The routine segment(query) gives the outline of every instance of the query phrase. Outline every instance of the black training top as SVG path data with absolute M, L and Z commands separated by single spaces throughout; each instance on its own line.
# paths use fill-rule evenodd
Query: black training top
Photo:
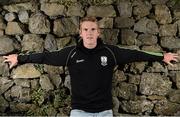
M 113 70 L 116 65 L 124 64 L 137 61 L 163 61 L 163 54 L 158 53 L 154 53 L 136 50 L 122 48 L 116 47 L 118 46 L 104 44 L 99 38 L 97 45 L 94 49 L 88 49 L 84 47 L 82 41 L 76 46 L 67 47 L 59 51 L 51 52 L 39 53 L 27 55 L 18 55 L 18 61 L 20 64 L 25 63 L 36 63 L 53 65 L 58 66 L 68 66 L 69 72 L 71 77 L 72 97 L 72 109 L 80 109 L 89 112 L 100 112 L 105 110 L 112 109 L 112 97 L 111 93 L 112 85 L 112 80 Z

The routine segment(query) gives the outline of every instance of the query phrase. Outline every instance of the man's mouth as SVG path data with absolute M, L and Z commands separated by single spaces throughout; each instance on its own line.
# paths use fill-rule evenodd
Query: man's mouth
M 93 37 L 87 37 L 87 39 L 93 39 Z

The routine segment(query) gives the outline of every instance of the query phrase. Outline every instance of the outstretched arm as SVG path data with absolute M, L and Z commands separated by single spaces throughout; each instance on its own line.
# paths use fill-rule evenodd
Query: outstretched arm
M 172 66 L 174 65 L 170 62 L 173 61 L 178 62 L 178 58 L 180 58 L 180 56 L 177 55 L 179 54 L 173 53 L 166 53 L 165 52 L 163 61 L 168 64 Z
M 8 63 L 10 68 L 11 68 L 18 64 L 16 63 L 22 64 L 26 63 L 30 63 L 45 64 L 57 66 L 64 66 L 68 64 L 68 62 L 67 61 L 72 51 L 75 51 L 75 47 L 74 46 L 68 47 L 67 47 L 58 51 L 48 52 L 38 53 L 34 53 L 25 55 L 11 54 L 7 56 L 3 56 L 3 57 L 5 60 L 3 61 Z
M 18 54 L 10 54 L 12 55 L 4 56 L 2 57 L 6 60 L 3 61 L 6 62 L 9 64 L 10 69 L 15 66 L 17 65 L 18 61 L 17 56 L 18 58 Z
M 136 50 L 124 48 L 118 47 L 114 46 L 116 47 L 112 47 L 112 49 L 115 54 L 116 59 L 118 64 L 124 64 L 133 62 L 144 61 L 160 61 L 158 62 L 162 61 L 169 65 L 173 66 L 172 61 L 178 62 L 179 59 L 180 61 L 180 55 L 179 55 L 176 53 L 163 53 L 165 54 L 161 53 L 149 52 L 140 50 Z

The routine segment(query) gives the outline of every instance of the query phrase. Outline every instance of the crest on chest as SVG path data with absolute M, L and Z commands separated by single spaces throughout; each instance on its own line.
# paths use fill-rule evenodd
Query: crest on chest
M 104 66 L 108 65 L 107 64 L 108 59 L 107 58 L 106 56 L 102 56 L 100 57 L 101 61 L 101 65 Z

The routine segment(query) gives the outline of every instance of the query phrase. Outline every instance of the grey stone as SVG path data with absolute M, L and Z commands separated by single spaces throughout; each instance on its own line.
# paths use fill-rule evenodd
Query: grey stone
M 40 87 L 39 80 L 40 79 L 34 79 L 30 80 L 31 85 L 31 89 L 38 89 Z
M 152 5 L 147 1 L 136 0 L 132 2 L 134 3 L 132 4 L 133 6 L 133 11 L 132 11 L 135 18 L 135 19 L 139 19 L 146 16 L 150 14 L 150 10 L 152 9 Z
M 65 77 L 64 86 L 67 87 L 71 92 L 71 79 L 70 75 L 68 75 Z
M 28 11 L 20 11 L 19 13 L 18 11 L 18 16 L 19 20 L 23 23 L 28 23 L 29 19 L 29 16 Z
M 19 3 L 28 2 L 32 0 L 4 0 L 6 1 L 3 0 L 1 2 L 0 0 L 0 4 L 3 5 L 12 4 Z
M 32 104 L 24 103 L 20 102 L 22 103 L 15 103 L 14 106 L 13 104 L 14 108 L 17 108 L 13 110 L 20 112 L 25 112 L 29 111 L 32 106 L 35 106 Z M 11 106 L 12 107 L 12 103 Z
M 113 18 L 102 18 L 102 19 L 98 21 L 99 27 L 102 28 L 111 28 L 112 30 L 113 26 Z
M 60 85 L 62 81 L 60 74 L 64 73 L 63 68 L 61 67 L 48 65 L 44 65 L 44 71 L 47 72 L 50 80 L 53 84 L 55 86 L 58 88 Z
M 56 38 L 57 44 L 59 50 L 63 48 L 64 48 L 64 47 L 69 45 L 72 39 L 71 37 L 66 37 L 62 38 Z
M 118 36 L 119 30 L 117 29 L 103 29 L 100 37 L 104 40 L 105 43 L 112 44 L 117 44 L 118 40 Z
M 18 22 L 9 22 L 8 21 L 7 26 L 5 30 L 5 34 L 10 35 L 21 35 L 25 33 L 26 31 L 24 25 Z
M 0 29 L 0 37 L 3 36 L 4 36 L 4 31 Z
M 135 24 L 135 20 L 133 18 L 123 17 L 117 17 L 115 18 L 114 27 L 119 28 L 130 28 Z
M 1 41 L 0 46 L 0 54 L 3 54 L 1 55 L 9 53 L 15 50 L 14 46 L 12 45 L 14 45 L 13 40 L 12 38 L 5 36 L 1 37 L 0 38 L 0 43 Z
M 148 62 L 135 62 L 131 64 L 130 68 L 130 72 L 134 73 L 135 74 L 141 74 L 144 70 L 147 63 Z
M 47 35 L 44 42 L 44 48 L 49 51 L 52 52 L 50 51 L 54 51 L 58 49 L 57 44 L 55 37 L 51 34 L 47 34 Z
M 6 92 L 9 88 L 13 86 L 14 82 L 13 81 L 8 79 L 9 78 L 2 77 L 4 78 L 0 78 L 0 86 L 1 84 L 0 89 L 0 94 L 2 94 Z
M 179 90 L 180 88 L 180 72 L 176 71 L 175 76 L 175 80 L 176 86 Z
M 16 15 L 15 13 L 9 13 L 5 14 L 5 20 L 9 22 L 15 20 L 17 16 Z
M 153 103 L 154 104 L 155 104 L 159 101 L 167 100 L 165 99 L 167 98 L 163 96 L 153 95 L 149 95 L 147 98 L 147 99 L 152 101 Z
M 49 78 L 53 85 L 57 88 L 58 88 L 62 85 L 59 85 L 62 83 L 62 79 L 60 75 L 49 75 Z
M 50 32 L 50 23 L 46 16 L 39 12 L 34 14 L 29 18 L 29 30 L 31 33 L 40 34 L 46 34 Z
M 128 74 L 128 83 L 133 84 L 139 85 L 140 84 L 140 80 L 141 76 L 139 75 Z
M 61 3 L 62 4 L 67 2 L 68 4 L 68 2 L 77 3 L 77 0 L 65 0 L 67 1 L 61 0 L 41 0 L 41 1 L 53 3 Z
M 17 86 L 28 87 L 30 87 L 30 81 L 26 79 L 15 79 L 14 81 Z
M 3 8 L 4 9 L 10 12 L 14 12 L 17 13 L 22 10 L 26 10 L 29 11 L 34 12 L 38 10 L 38 4 L 34 2 L 29 2 L 25 3 L 20 3 L 16 4 L 4 5 Z
M 49 78 L 47 75 L 43 75 L 41 76 L 40 77 L 40 84 L 43 90 L 50 91 L 48 90 L 53 90 L 54 88 L 54 87 Z
M 177 71 L 179 71 L 180 69 L 180 63 L 177 63 L 172 66 L 170 65 L 166 66 L 168 67 L 168 70 Z
M 41 76 L 41 73 L 37 70 L 36 69 L 33 65 L 34 64 L 25 64 L 23 65 L 22 65 L 18 67 L 14 70 L 12 72 L 12 78 L 16 79 L 17 78 L 37 78 Z
M 11 94 L 11 90 L 7 90 L 4 94 L 4 98 L 9 102 L 13 101 L 12 100 Z
M 114 74 L 114 78 L 116 79 L 116 83 L 118 83 L 126 80 L 126 77 L 123 71 L 119 70 L 116 70 Z
M 145 16 L 144 18 L 140 19 L 134 26 L 134 31 L 135 31 L 151 34 L 158 34 L 159 31 L 158 26 L 155 20 L 146 18 Z
M 0 77 L 0 84 L 1 86 L 8 83 L 12 82 L 13 81 L 6 77 Z
M 155 15 L 156 19 L 159 24 L 167 24 L 172 22 L 172 18 L 169 8 L 165 5 L 156 5 L 155 8 Z
M 125 111 L 129 113 L 135 113 L 133 114 L 137 113 L 141 113 L 146 111 L 150 111 L 151 112 L 154 106 L 152 102 L 147 100 L 139 100 L 135 101 L 129 100 L 131 101 L 123 101 L 121 106 L 123 109 Z
M 11 97 L 15 99 L 13 100 L 18 100 L 19 96 L 20 98 L 20 94 L 22 87 L 20 86 L 16 86 L 16 85 L 12 87 L 11 88 Z
M 42 12 L 43 10 L 45 14 L 49 16 L 59 16 L 59 15 L 63 16 L 65 11 L 65 6 L 57 3 L 43 3 L 41 4 L 41 8 L 40 8 Z
M 161 4 L 165 4 L 170 0 L 151 0 L 151 4 L 154 4 L 152 5 L 156 4 L 163 5 Z
M 54 76 L 52 75 L 57 75 L 65 73 L 64 72 L 63 67 L 61 66 L 62 67 L 49 65 L 44 65 L 44 71 L 48 73 L 48 74 Z
M 59 37 L 67 36 L 72 35 L 78 34 L 79 28 L 79 21 L 78 17 L 72 17 L 70 18 L 64 18 L 58 19 L 54 21 L 53 33 L 57 35 Z
M 122 29 L 121 32 L 121 43 L 124 45 L 135 45 L 136 43 L 136 39 L 137 35 L 133 30 L 129 29 Z
M 152 65 L 152 67 L 150 67 L 146 70 L 149 72 L 153 72 L 151 73 L 156 72 L 157 73 L 158 72 L 162 72 L 167 73 L 168 72 L 167 67 L 163 67 L 163 65 L 162 65 L 158 62 L 153 62 Z
M 116 13 L 115 10 L 112 5 L 108 5 L 110 6 L 90 6 L 87 11 L 87 15 L 89 16 L 104 17 L 116 17 Z
M 77 4 L 72 4 L 72 5 L 68 7 L 67 14 L 67 16 L 78 16 L 82 17 L 86 14 L 85 13 L 83 9 L 83 6 L 79 3 L 75 3 Z
M 22 102 L 30 102 L 31 101 L 31 97 L 30 93 L 31 89 L 26 87 L 27 88 L 21 88 L 20 93 L 19 101 L 20 100 Z
M 160 42 L 162 47 L 170 49 L 176 49 L 180 48 L 180 40 L 177 38 L 170 36 L 172 37 L 162 37 Z
M 4 97 L 0 95 L 0 112 L 4 113 L 9 106 L 9 103 L 3 98 Z
M 6 27 L 6 26 L 3 16 L 0 15 L 0 29 L 5 29 Z
M 180 10 L 178 9 L 177 9 L 173 10 L 173 12 L 174 18 L 179 20 L 180 18 Z
M 180 109 L 180 104 L 170 102 L 166 100 L 164 101 L 165 100 L 161 101 L 160 101 L 155 104 L 154 112 L 159 115 L 167 115 L 165 116 L 175 115 Z
M 22 51 L 32 51 L 35 52 L 33 51 L 38 52 L 42 52 L 44 48 L 43 49 L 44 45 L 44 41 L 39 35 L 33 34 L 26 34 L 23 36 L 23 40 L 21 42 L 22 47 Z
M 131 17 L 132 15 L 132 3 L 128 1 L 121 1 L 118 5 L 117 7 L 120 15 L 120 17 Z
M 180 30 L 179 32 L 180 28 L 180 20 L 178 20 L 174 23 L 177 24 L 178 30 L 178 36 L 180 36 Z
M 113 114 L 115 114 L 119 112 L 119 109 L 120 103 L 117 97 L 114 97 L 112 98 L 114 107 L 113 108 Z
M 3 62 L 4 61 L 3 57 L 0 57 L 0 75 L 5 77 L 9 76 L 10 72 L 9 74 L 9 69 L 8 64 Z
M 98 6 L 105 5 L 110 5 L 114 3 L 114 0 L 85 0 L 82 2 L 87 2 L 91 5 L 95 5 L 97 6 L 100 5 Z
M 159 35 L 162 36 L 176 36 L 177 30 L 177 25 L 175 24 L 167 24 L 165 25 L 161 25 L 159 29 Z
M 170 92 L 169 96 L 168 94 L 169 100 L 170 102 L 171 100 L 171 102 L 180 104 L 180 90 L 177 90 Z
M 164 77 L 166 76 L 161 76 L 160 74 L 156 73 L 145 73 L 145 71 L 142 75 L 140 85 L 140 89 L 139 89 L 142 94 L 149 95 L 165 95 L 169 92 L 171 88 L 172 82 L 169 81 L 168 78 Z
M 123 82 L 119 83 L 119 85 L 120 86 L 116 87 L 115 91 L 116 89 L 116 93 L 117 97 L 119 97 L 127 100 L 132 99 L 134 99 L 137 91 L 137 86 L 132 84 L 124 83 L 126 82 Z
M 153 45 L 157 44 L 158 41 L 157 36 L 152 35 L 148 34 L 140 34 L 137 39 L 141 42 L 141 45 Z

